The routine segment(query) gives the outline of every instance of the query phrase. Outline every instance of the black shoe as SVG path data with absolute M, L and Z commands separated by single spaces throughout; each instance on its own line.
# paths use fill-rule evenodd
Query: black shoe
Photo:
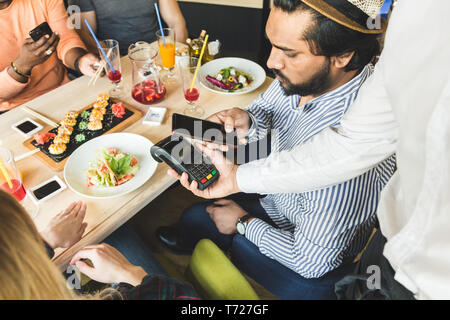
M 188 255 L 192 254 L 193 249 L 186 248 L 186 246 L 183 246 L 180 240 L 180 237 L 177 228 L 168 226 L 161 226 L 156 231 L 156 236 L 160 242 L 163 246 L 163 247 L 167 249 L 173 253 L 179 255 Z

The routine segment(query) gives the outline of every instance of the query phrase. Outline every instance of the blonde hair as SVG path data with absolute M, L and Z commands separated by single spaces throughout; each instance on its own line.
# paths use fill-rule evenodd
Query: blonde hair
M 120 298 L 120 294 L 116 291 L 114 296 L 109 296 L 115 291 L 108 289 L 94 295 L 88 295 L 82 296 L 69 289 L 61 272 L 49 258 L 42 239 L 29 215 L 17 201 L 10 195 L 0 190 L 0 300 L 56 300 L 79 299 L 95 299 Z

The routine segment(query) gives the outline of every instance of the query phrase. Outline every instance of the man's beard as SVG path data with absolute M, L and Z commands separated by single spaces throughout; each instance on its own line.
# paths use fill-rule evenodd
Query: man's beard
M 283 80 L 280 82 L 282 85 L 282 87 L 286 95 L 296 95 L 305 96 L 321 94 L 327 90 L 330 86 L 330 81 L 329 77 L 330 71 L 330 59 L 327 59 L 326 61 L 314 76 L 308 82 L 301 84 L 294 84 L 287 79 L 280 71 L 275 69 L 270 69 L 274 74 L 279 76 Z

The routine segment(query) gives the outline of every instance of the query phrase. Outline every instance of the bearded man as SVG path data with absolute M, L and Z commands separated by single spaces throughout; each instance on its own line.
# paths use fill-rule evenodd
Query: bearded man
M 174 252 L 189 253 L 200 239 L 209 238 L 224 250 L 230 250 L 232 260 L 238 268 L 282 299 L 335 299 L 334 284 L 352 270 L 353 259 L 363 248 L 376 224 L 376 211 L 380 193 L 395 170 L 395 155 L 365 173 L 343 183 L 309 192 L 269 194 L 255 200 L 247 196 L 233 197 L 195 205 L 184 211 L 176 227 L 160 227 L 157 234 L 162 243 Z M 275 73 L 275 79 L 266 92 L 245 110 L 235 108 L 215 114 L 208 119 L 224 124 L 227 129 L 235 129 L 241 137 L 248 136 L 249 141 L 259 140 L 272 131 L 271 151 L 277 153 L 285 152 L 307 141 L 326 128 L 337 126 L 348 108 L 357 96 L 359 88 L 372 72 L 372 62 L 380 50 L 377 36 L 383 31 L 369 28 L 383 1 L 365 0 L 275 0 L 266 25 L 266 34 L 273 47 L 267 65 Z M 226 183 L 233 183 L 236 172 L 228 172 L 227 165 L 217 166 L 221 175 L 218 181 L 205 191 L 198 192 L 196 182 L 188 183 L 186 174 L 179 176 L 172 170 L 184 186 L 200 196 L 212 198 Z M 293 170 L 291 165 L 285 170 Z

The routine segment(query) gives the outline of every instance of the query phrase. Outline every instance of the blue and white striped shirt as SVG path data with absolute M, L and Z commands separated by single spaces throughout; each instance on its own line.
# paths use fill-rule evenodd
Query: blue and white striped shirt
M 258 246 L 263 254 L 277 261 L 306 278 L 317 278 L 339 267 L 345 258 L 355 256 L 362 250 L 370 235 L 375 223 L 377 206 L 381 191 L 395 170 L 395 155 L 367 172 L 346 182 L 326 188 L 308 192 L 289 194 L 270 194 L 260 200 L 261 204 L 278 228 L 273 227 L 260 219 L 253 219 L 249 224 L 246 231 L 246 237 Z M 340 120 L 356 97 L 360 87 L 373 71 L 373 65 L 368 65 L 353 79 L 337 89 L 326 93 L 299 107 L 300 95 L 286 96 L 279 82 L 275 80 L 267 90 L 251 105 L 246 108 L 256 118 L 255 133 L 250 140 L 261 139 L 270 129 L 272 133 L 272 152 L 288 150 L 306 141 L 325 128 L 339 125 Z

